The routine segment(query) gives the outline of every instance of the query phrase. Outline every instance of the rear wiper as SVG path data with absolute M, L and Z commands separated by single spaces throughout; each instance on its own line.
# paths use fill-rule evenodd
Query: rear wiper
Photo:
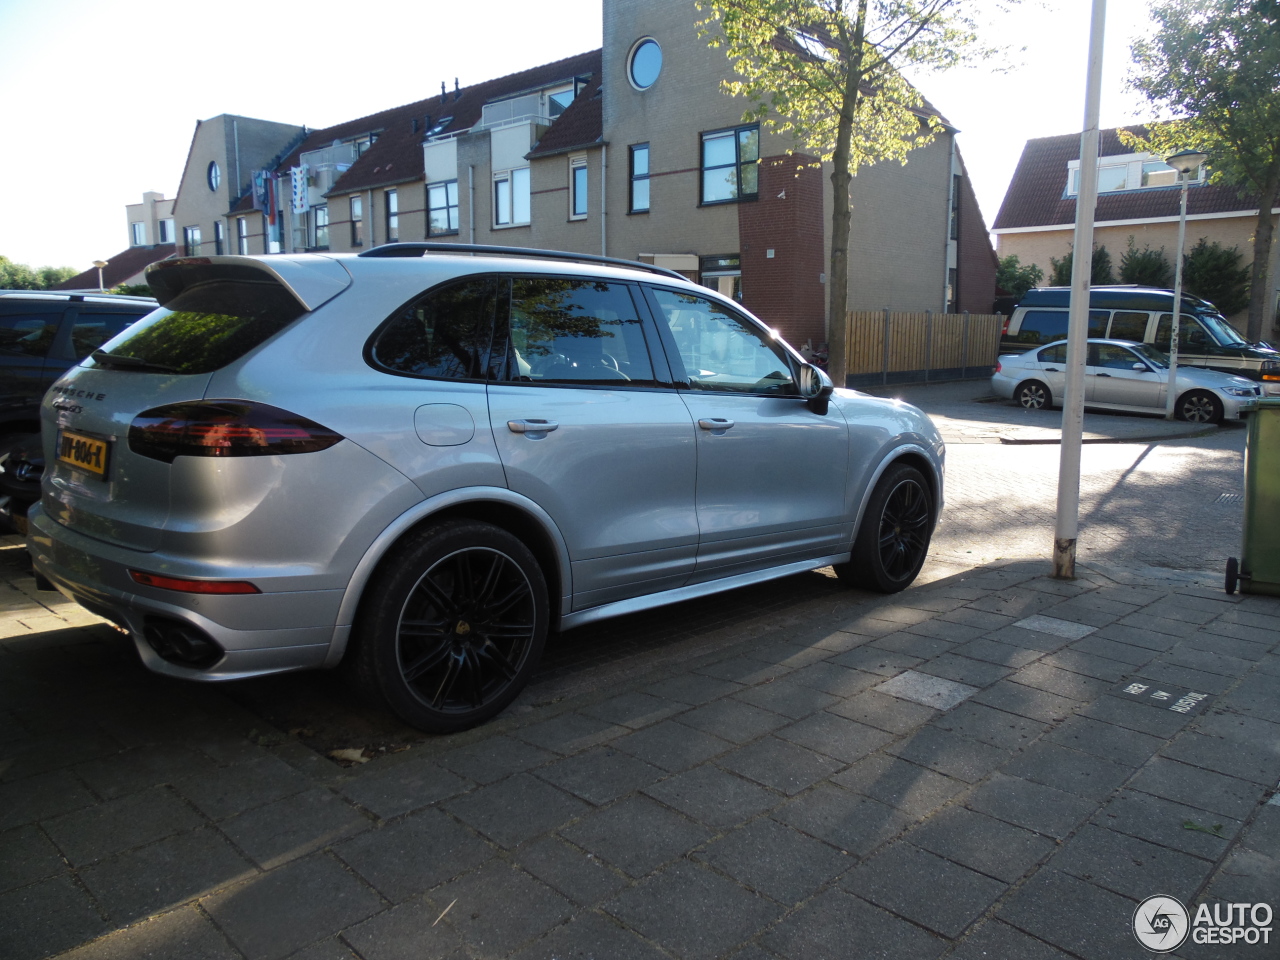
M 101 350 L 95 350 L 90 356 L 97 364 L 108 367 L 115 367 L 158 372 L 174 373 L 179 372 L 178 368 L 168 365 L 151 362 L 135 357 L 109 354 Z

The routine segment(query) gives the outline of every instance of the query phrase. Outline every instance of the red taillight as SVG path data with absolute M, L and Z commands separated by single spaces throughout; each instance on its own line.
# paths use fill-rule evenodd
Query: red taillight
M 269 405 L 240 400 L 215 400 L 176 403 L 147 410 L 137 416 L 129 426 L 128 447 L 137 454 L 170 463 L 178 456 L 228 457 L 261 456 L 316 452 L 337 444 L 342 436 L 306 418 Z
M 1009 324 L 1011 319 L 1011 315 L 1005 315 L 1002 324 L 1001 334 L 1002 338 L 1007 336 Z
M 167 577 L 135 570 L 129 570 L 130 575 L 135 582 L 147 586 L 176 591 L 201 594 L 233 595 L 240 594 L 260 594 L 261 590 L 255 585 L 246 581 L 220 581 L 196 580 Z
M 1000 373 L 1002 370 L 1002 366 L 998 359 L 995 366 L 995 373 Z

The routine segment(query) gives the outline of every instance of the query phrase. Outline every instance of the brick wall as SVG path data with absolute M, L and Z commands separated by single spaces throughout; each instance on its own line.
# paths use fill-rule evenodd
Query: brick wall
M 967 311 L 979 314 L 988 314 L 993 309 L 997 268 L 995 255 L 967 172 L 961 179 L 961 198 L 959 214 L 959 231 L 957 255 L 957 312 Z
M 810 339 L 815 346 L 825 341 L 825 288 L 820 279 L 824 271 L 823 172 L 806 157 L 795 155 L 764 158 L 759 167 L 759 201 L 738 204 L 738 225 L 744 306 L 781 332 L 784 338 L 797 347 Z

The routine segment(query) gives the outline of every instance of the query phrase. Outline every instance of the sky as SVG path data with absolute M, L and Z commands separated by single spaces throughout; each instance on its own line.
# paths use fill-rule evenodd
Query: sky
M 6 186 L 5 212 L 0 221 L 0 254 L 20 263 L 88 269 L 94 259 L 108 259 L 128 246 L 125 204 L 138 203 L 146 190 L 175 196 L 196 122 L 226 113 L 320 128 L 437 94 L 442 80 L 464 86 L 598 48 L 601 44 L 600 0 L 366 0 L 362 3 L 310 0 L 298 8 L 264 6 L 260 0 L 222 0 L 210 5 L 162 0 L 0 0 L 0 89 L 3 93 L 6 136 L 0 140 L 0 182 Z M 991 226 L 1026 139 L 1076 132 L 1083 127 L 1089 0 L 1026 0 L 995 21 L 986 40 L 1010 51 L 977 67 L 914 78 L 924 93 L 954 126 L 987 226 Z M 1127 86 L 1130 42 L 1149 28 L 1145 0 L 1108 0 L 1101 123 L 1105 129 L 1151 116 Z

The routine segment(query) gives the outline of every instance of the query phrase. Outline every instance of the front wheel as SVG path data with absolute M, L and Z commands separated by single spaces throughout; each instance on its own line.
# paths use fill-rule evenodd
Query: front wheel
M 934 501 L 929 484 L 920 470 L 906 464 L 897 464 L 889 467 L 878 483 L 870 499 L 855 541 L 850 561 L 834 568 L 840 579 L 851 585 L 886 593 L 900 592 L 916 578 L 925 560 L 933 528 Z
M 1188 392 L 1178 399 L 1175 410 L 1177 418 L 1186 421 L 1200 423 L 1220 423 L 1223 417 L 1223 408 L 1219 399 L 1206 391 L 1198 390 Z
M 548 600 L 545 579 L 533 554 L 520 540 L 496 526 L 460 519 L 441 523 L 421 531 L 386 558 L 362 609 L 353 650 L 355 675 L 362 688 L 379 696 L 402 720 L 429 733 L 448 733 L 467 729 L 495 716 L 511 703 L 527 683 L 542 653 L 548 625 Z

